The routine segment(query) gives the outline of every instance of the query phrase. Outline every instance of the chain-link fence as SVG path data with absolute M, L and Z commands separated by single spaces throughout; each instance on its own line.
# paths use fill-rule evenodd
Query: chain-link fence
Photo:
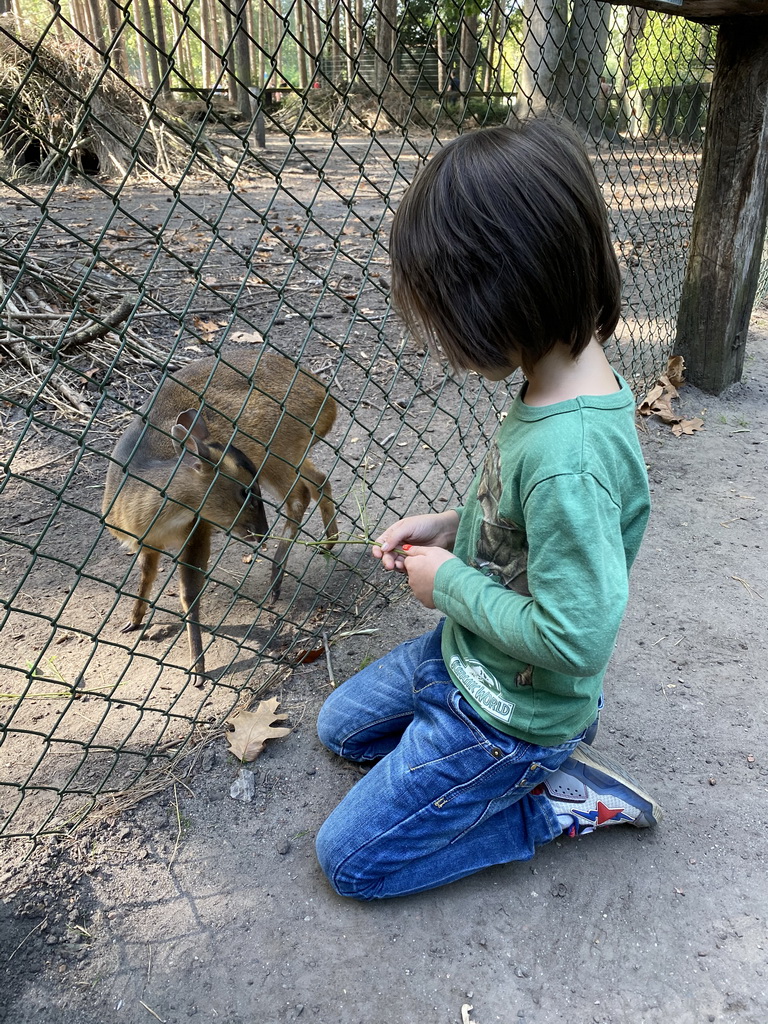
M 408 343 L 388 307 L 387 231 L 392 211 L 420 163 L 456 132 L 548 111 L 567 117 L 583 132 L 604 190 L 624 278 L 624 314 L 613 345 L 614 360 L 640 393 L 670 354 L 691 218 L 711 71 L 715 30 L 666 16 L 584 0 L 492 1 L 487 5 L 358 0 L 68 0 L 0 0 L 0 237 L 2 424 L 2 613 L 0 720 L 0 836 L 19 838 L 69 826 L 88 808 L 136 784 L 149 768 L 161 768 L 295 666 L 317 658 L 320 687 L 336 641 L 354 631 L 376 628 L 376 607 L 402 593 L 401 583 L 377 572 L 366 543 L 382 524 L 404 514 L 449 506 L 463 494 L 509 395 L 507 385 L 491 387 L 474 375 L 458 381 Z M 259 469 L 270 539 L 258 548 L 259 497 L 242 486 L 249 467 Z M 182 548 L 177 564 L 163 556 L 155 585 L 155 549 Z M 103 517 L 138 549 L 126 557 Z M 327 477 L 337 512 L 334 531 L 329 495 L 314 503 Z M 340 538 L 330 555 L 320 541 L 335 531 Z M 232 439 L 244 458 L 231 460 Z

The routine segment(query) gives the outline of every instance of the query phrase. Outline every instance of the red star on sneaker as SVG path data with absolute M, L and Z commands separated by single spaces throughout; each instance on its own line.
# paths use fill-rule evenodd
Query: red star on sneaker
M 597 809 L 596 824 L 599 826 L 611 821 L 624 814 L 623 808 L 612 809 L 607 807 L 599 800 L 597 803 Z
M 591 823 L 593 827 L 598 827 L 617 820 L 624 821 L 632 821 L 631 816 L 626 814 L 623 808 L 609 808 L 601 800 L 597 801 L 596 809 L 587 811 L 573 808 L 572 813 L 576 815 L 580 818 L 585 819 Z

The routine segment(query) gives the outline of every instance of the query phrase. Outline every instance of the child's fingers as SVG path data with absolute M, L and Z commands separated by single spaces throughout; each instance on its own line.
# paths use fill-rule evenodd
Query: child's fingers
M 412 526 L 405 521 L 399 521 L 382 532 L 380 536 L 375 539 L 375 544 L 380 547 L 382 551 L 386 553 L 402 546 L 403 542 L 407 542 L 411 536 L 412 532 Z

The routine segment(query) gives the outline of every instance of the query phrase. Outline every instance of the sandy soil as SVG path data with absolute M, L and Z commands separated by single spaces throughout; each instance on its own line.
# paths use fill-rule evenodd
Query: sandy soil
M 1 404 L 0 594 L 12 607 L 0 637 L 0 831 L 7 836 L 67 822 L 89 793 L 129 790 L 72 836 L 42 840 L 33 850 L 21 837 L 0 844 L 0 1020 L 73 1024 L 180 1022 L 196 1018 L 242 1024 L 312 1021 L 321 1024 L 555 1024 L 685 1024 L 768 1021 L 765 864 L 766 714 L 761 696 L 768 575 L 765 552 L 768 313 L 755 314 L 743 382 L 716 400 L 684 387 L 680 412 L 705 421 L 701 432 L 679 438 L 653 420 L 641 424 L 656 508 L 634 575 L 632 600 L 611 668 L 599 744 L 643 779 L 667 809 L 664 823 L 651 833 L 624 829 L 550 845 L 530 864 L 495 869 L 436 892 L 374 906 L 349 904 L 331 893 L 315 862 L 312 839 L 326 814 L 360 776 L 319 747 L 313 725 L 330 683 L 326 657 L 296 665 L 328 632 L 336 681 L 433 622 L 359 547 L 346 546 L 332 562 L 308 548 L 293 552 L 280 606 L 263 606 L 270 555 L 219 542 L 203 605 L 211 684 L 200 691 L 188 682 L 175 576 L 165 564 L 147 631 L 121 635 L 136 574 L 99 521 L 107 454 L 131 413 L 154 390 L 159 374 L 152 360 L 114 367 L 102 351 L 73 352 L 63 375 L 93 413 L 74 421 L 53 407 L 45 384 L 25 410 L 14 360 L 0 369 L 9 404 Z M 227 334 L 243 345 L 256 330 L 323 378 L 340 402 L 340 420 L 315 460 L 332 478 L 346 536 L 362 536 L 396 515 L 443 506 L 465 488 L 506 398 L 471 380 L 461 388 L 387 326 L 386 220 L 427 143 L 392 136 L 370 148 L 365 139 L 272 140 L 262 163 L 244 165 L 233 189 L 187 177 L 175 192 L 141 182 L 115 198 L 85 184 L 0 189 L 2 244 L 30 245 L 30 255 L 89 261 L 142 301 L 132 322 L 133 339 L 191 359 Z M 599 159 L 625 282 L 625 318 L 615 355 L 639 393 L 667 343 L 680 283 L 695 177 L 695 154 L 623 152 L 618 146 Z M 292 730 L 247 768 L 255 787 L 251 802 L 235 801 L 229 791 L 240 770 L 215 724 L 269 681 Z M 195 758 L 170 764 L 174 749 L 193 733 Z M 318 515 L 311 516 L 304 537 L 316 536 Z M 153 782 L 159 791 L 137 802 Z
M 0 265 L 0 287 L 12 288 L 14 302 L 38 311 L 40 293 L 47 303 L 41 320 L 9 307 L 12 334 L 0 357 L 0 598 L 8 609 L 0 634 L 0 722 L 0 840 L 69 826 L 91 796 L 134 787 L 153 758 L 166 759 L 194 732 L 211 731 L 237 705 L 288 674 L 300 655 L 361 624 L 376 602 L 393 598 L 392 580 L 383 580 L 360 543 L 380 521 L 445 505 L 463 493 L 507 400 L 505 388 L 490 389 L 475 377 L 459 384 L 408 343 L 389 312 L 386 237 L 392 208 L 434 140 L 428 135 L 329 138 L 321 133 L 270 138 L 266 152 L 251 154 L 227 182 L 186 173 L 173 189 L 146 177 L 119 188 L 112 182 L 0 186 L 0 243 L 28 267 L 39 265 L 38 277 L 17 279 L 12 263 Z M 216 686 L 196 690 L 186 673 L 187 646 L 180 620 L 178 579 L 165 558 L 145 631 L 123 634 L 139 573 L 102 525 L 100 508 L 109 452 L 134 411 L 152 395 L 164 368 L 207 353 L 223 340 L 252 348 L 260 334 L 326 382 L 339 404 L 338 423 L 312 456 L 333 483 L 344 539 L 331 561 L 310 545 L 292 551 L 281 601 L 274 609 L 264 603 L 274 542 L 257 552 L 218 536 L 201 604 L 207 667 Z M 698 155 L 669 145 L 641 148 L 617 144 L 592 154 L 605 191 L 624 280 L 624 316 L 611 353 L 640 396 L 664 362 L 682 272 Z M 87 273 L 73 326 L 90 325 L 96 279 L 111 311 L 119 295 L 135 304 L 129 330 L 80 346 L 71 341 L 71 279 Z M 22 331 L 35 339 L 32 371 L 12 345 Z M 320 536 L 316 511 L 305 521 L 301 542 Z M 276 496 L 267 494 L 267 517 L 280 535 Z M 59 381 L 77 398 L 79 412 L 62 403 Z
M 320 749 L 313 725 L 330 680 L 323 660 L 298 668 L 278 694 L 293 732 L 273 742 L 252 766 L 256 792 L 250 804 L 231 799 L 229 788 L 240 770 L 221 739 L 207 747 L 195 773 L 112 820 L 106 820 L 72 839 L 47 841 L 25 861 L 22 850 L 5 849 L 0 910 L 0 1018 L 18 1023 L 55 1019 L 60 1024 L 208 1020 L 232 1023 L 307 1021 L 329 1024 L 455 1024 L 464 1023 L 693 1024 L 723 1020 L 762 1024 L 768 1019 L 768 891 L 766 887 L 766 708 L 762 693 L 767 649 L 765 519 L 768 496 L 768 314 L 764 308 L 755 314 L 743 381 L 717 399 L 685 386 L 679 408 L 706 423 L 696 435 L 679 438 L 651 420 L 641 430 L 655 500 L 653 518 L 634 573 L 631 603 L 609 674 L 599 745 L 631 768 L 657 794 L 667 813 L 662 825 L 650 832 L 621 828 L 544 847 L 532 862 L 493 869 L 438 891 L 375 905 L 349 903 L 331 893 L 314 859 L 313 838 L 326 813 L 357 779 L 357 771 Z M 375 608 L 366 625 L 377 630 L 334 646 L 333 669 L 338 679 L 433 621 L 432 614 L 405 600 Z

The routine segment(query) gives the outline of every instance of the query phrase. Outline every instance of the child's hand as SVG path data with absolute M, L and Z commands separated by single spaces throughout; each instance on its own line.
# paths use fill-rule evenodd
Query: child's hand
M 405 544 L 405 571 L 408 576 L 409 585 L 415 597 L 427 608 L 435 608 L 433 594 L 435 577 L 440 566 L 446 561 L 457 557 L 440 547 L 419 547 Z
M 372 551 L 373 556 L 381 560 L 383 569 L 405 572 L 405 556 L 403 552 L 407 544 L 451 550 L 455 539 L 459 520 L 458 514 L 452 510 L 444 512 L 408 517 L 398 521 L 384 531 L 377 539 Z

